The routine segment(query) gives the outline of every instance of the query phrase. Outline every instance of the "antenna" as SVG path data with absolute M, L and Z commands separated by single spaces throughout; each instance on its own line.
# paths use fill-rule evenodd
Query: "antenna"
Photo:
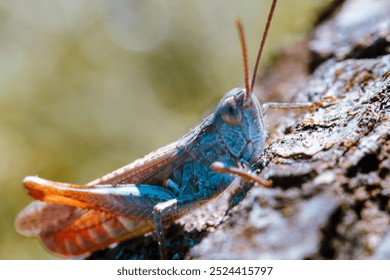
M 248 98 L 250 93 L 249 82 L 248 62 L 247 49 L 246 44 L 244 30 L 241 21 L 239 17 L 236 17 L 235 21 L 239 33 L 242 50 L 243 59 L 244 67 L 245 83 L 245 87 L 246 91 L 245 98 L 246 100 Z
M 258 53 L 255 65 L 253 74 L 250 88 L 250 92 L 253 92 L 256 77 L 258 68 L 259 68 L 259 64 L 261 59 L 262 52 L 265 44 L 266 39 L 270 25 L 277 1 L 278 0 L 273 0 L 268 17 L 267 23 L 263 33 L 262 39 Z

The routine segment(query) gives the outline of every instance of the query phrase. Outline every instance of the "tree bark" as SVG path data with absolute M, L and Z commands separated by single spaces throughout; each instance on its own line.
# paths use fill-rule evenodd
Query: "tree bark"
M 200 208 L 196 209 L 173 223 L 166 230 L 168 257 L 177 259 L 390 259 L 390 55 L 390 2 L 386 0 L 376 1 L 374 6 L 371 0 L 347 0 L 334 2 L 322 15 L 307 40 L 285 49 L 260 81 L 257 94 L 266 91 L 278 100 L 304 102 L 317 102 L 318 106 L 314 111 L 301 113 L 291 112 L 283 117 L 278 116 L 278 124 L 271 130 L 263 156 L 258 163 L 260 176 L 273 181 L 273 187 L 269 189 L 236 180 L 227 192 Z M 159 257 L 154 234 L 122 242 L 114 248 L 96 252 L 89 257 L 93 259 L 155 259 Z M 225 213 L 231 204 L 232 192 L 243 190 L 250 189 L 240 203 Z M 266 119 L 272 123 L 272 115 Z

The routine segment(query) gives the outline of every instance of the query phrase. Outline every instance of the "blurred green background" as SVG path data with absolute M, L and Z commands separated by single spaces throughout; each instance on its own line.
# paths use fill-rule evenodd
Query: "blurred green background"
M 212 110 L 226 91 L 243 84 L 243 71 L 240 45 L 234 23 L 235 16 L 240 16 L 245 26 L 251 64 L 252 66 L 270 5 L 270 0 L 237 1 L 233 0 L 176 0 L 126 1 L 122 0 L 100 1 L 57 0 L 11 1 L 0 1 L 0 211 L 0 259 L 48 259 L 56 257 L 44 249 L 37 239 L 20 236 L 14 229 L 14 219 L 18 212 L 31 201 L 22 187 L 22 179 L 29 174 L 53 180 L 77 183 L 86 183 L 134 160 L 159 147 L 177 139 L 197 124 Z M 279 1 L 265 51 L 263 66 L 270 62 L 270 58 L 279 48 L 304 36 L 310 29 L 316 14 L 330 0 L 289 0 Z

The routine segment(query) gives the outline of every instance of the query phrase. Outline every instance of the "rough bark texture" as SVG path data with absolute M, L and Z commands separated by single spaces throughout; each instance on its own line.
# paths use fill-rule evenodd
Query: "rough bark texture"
M 258 92 L 267 91 L 291 100 L 294 95 L 299 102 L 322 102 L 315 111 L 303 113 L 290 113 L 282 118 L 278 116 L 278 125 L 272 130 L 263 156 L 259 162 L 260 176 L 272 180 L 273 188 L 267 189 L 237 180 L 228 191 L 204 206 L 193 211 L 172 224 L 166 231 L 168 257 L 175 259 L 376 259 L 390 259 L 390 54 L 390 2 L 386 0 L 348 0 L 335 2 L 322 15 L 313 32 L 307 40 L 285 50 L 264 77 Z M 126 241 L 113 248 L 94 253 L 89 258 L 140 259 L 158 259 L 158 251 L 153 233 L 147 236 Z M 240 203 L 224 214 L 229 207 L 232 193 L 243 189 L 250 189 Z

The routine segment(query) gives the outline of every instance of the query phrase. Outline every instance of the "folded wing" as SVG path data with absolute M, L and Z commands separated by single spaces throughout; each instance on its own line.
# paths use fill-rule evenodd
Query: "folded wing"
M 94 209 L 83 209 L 75 206 L 82 206 L 74 204 L 73 206 L 34 201 L 23 210 L 16 219 L 16 228 L 19 233 L 29 236 L 39 236 L 48 249 L 59 255 L 68 256 L 82 255 L 106 247 L 110 244 L 125 239 L 141 235 L 153 229 L 153 224 L 150 220 L 124 216 L 113 212 Z M 106 184 L 113 185 L 132 183 L 137 184 L 154 184 L 162 181 L 171 174 L 173 169 L 188 160 L 187 155 L 178 153 L 174 142 L 130 164 L 87 184 L 87 186 Z

